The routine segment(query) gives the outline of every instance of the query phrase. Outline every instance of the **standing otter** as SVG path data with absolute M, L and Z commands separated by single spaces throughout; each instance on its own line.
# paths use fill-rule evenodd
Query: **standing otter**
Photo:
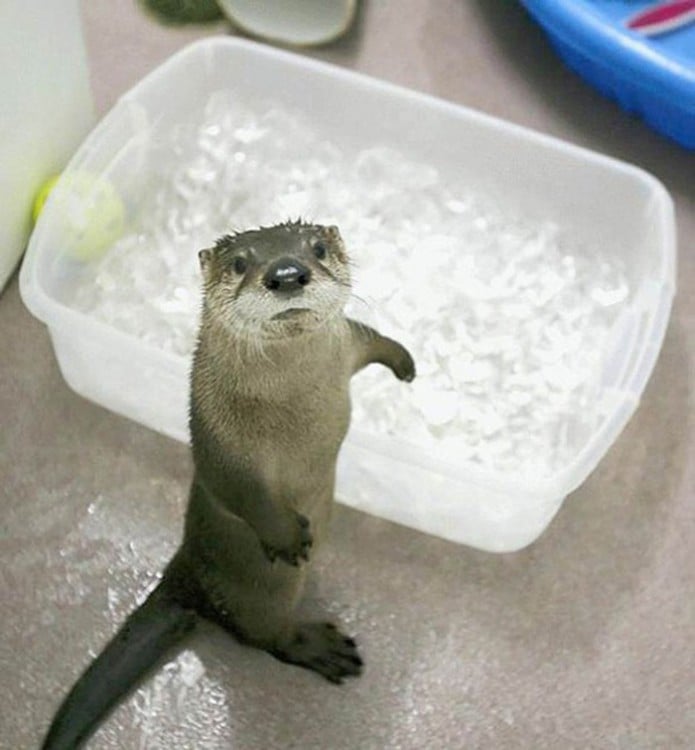
M 105 713 L 202 617 L 217 622 L 243 642 L 265 650 L 281 660 L 312 669 L 334 683 L 359 674 L 363 665 L 354 641 L 328 622 L 297 622 L 294 611 L 302 593 L 310 551 L 326 534 L 332 507 L 337 455 L 350 421 L 349 382 L 352 374 L 374 361 L 390 367 L 399 379 L 409 381 L 416 375 L 413 360 L 403 346 L 344 316 L 343 308 L 350 294 L 348 259 L 338 228 L 291 222 L 225 237 L 199 254 L 204 281 L 203 311 L 191 377 L 190 430 L 195 468 L 186 517 L 183 542 L 156 587 L 77 682 L 58 711 L 43 746 L 44 750 L 74 749 L 89 736 Z

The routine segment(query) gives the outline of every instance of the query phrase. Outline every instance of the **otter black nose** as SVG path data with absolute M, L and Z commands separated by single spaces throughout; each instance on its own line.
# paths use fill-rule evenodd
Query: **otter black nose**
M 270 264 L 263 278 L 263 283 L 265 287 L 271 290 L 281 292 L 287 292 L 296 291 L 302 288 L 308 284 L 311 278 L 311 271 L 300 262 L 292 258 L 282 258 Z

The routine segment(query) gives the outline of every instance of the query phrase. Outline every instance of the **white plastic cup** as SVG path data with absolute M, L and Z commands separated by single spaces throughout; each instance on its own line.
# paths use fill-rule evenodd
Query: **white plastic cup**
M 299 46 L 319 45 L 332 41 L 345 33 L 352 23 L 356 7 L 356 0 L 262 0 L 218 0 L 221 9 L 234 24 L 247 33 L 270 41 Z

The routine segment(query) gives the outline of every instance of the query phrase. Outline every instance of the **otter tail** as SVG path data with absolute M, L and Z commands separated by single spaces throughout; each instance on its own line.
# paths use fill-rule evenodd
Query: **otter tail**
M 144 603 L 130 615 L 120 630 L 79 679 L 63 702 L 52 723 L 43 745 L 43 750 L 74 750 L 89 737 L 104 716 L 165 653 L 194 627 L 196 619 L 194 612 L 178 603 L 168 592 L 168 582 L 166 577 Z

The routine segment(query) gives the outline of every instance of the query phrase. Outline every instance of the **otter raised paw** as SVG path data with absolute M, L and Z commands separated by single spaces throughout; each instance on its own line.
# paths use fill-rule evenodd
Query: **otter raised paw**
M 415 363 L 407 349 L 397 342 L 390 340 L 387 340 L 393 344 L 392 351 L 388 359 L 388 365 L 396 377 L 400 380 L 407 382 L 412 382 L 416 375 Z
M 411 355 L 405 347 L 398 342 L 382 335 L 372 328 L 362 323 L 351 320 L 349 322 L 355 346 L 356 369 L 360 369 L 370 363 L 379 363 L 390 368 L 397 378 L 410 383 L 416 376 L 415 364 Z

